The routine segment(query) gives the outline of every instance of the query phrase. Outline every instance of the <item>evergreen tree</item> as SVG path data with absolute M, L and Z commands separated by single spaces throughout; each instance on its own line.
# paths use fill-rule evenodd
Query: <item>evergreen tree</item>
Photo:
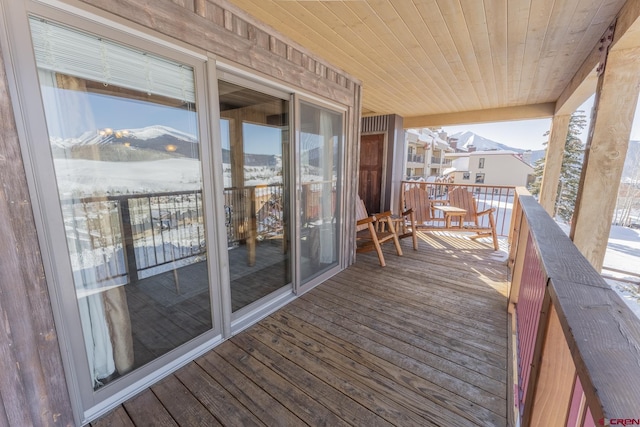
M 584 152 L 584 147 L 578 136 L 587 124 L 586 115 L 580 110 L 573 113 L 570 118 L 564 151 L 557 196 L 555 207 L 555 213 L 564 220 L 568 222 L 572 218 L 578 191 Z M 534 176 L 536 178 L 529 188 L 532 194 L 537 195 L 539 194 L 545 163 L 545 157 L 538 160 L 534 166 Z M 548 131 L 545 136 L 549 135 Z M 546 146 L 548 142 L 544 144 Z

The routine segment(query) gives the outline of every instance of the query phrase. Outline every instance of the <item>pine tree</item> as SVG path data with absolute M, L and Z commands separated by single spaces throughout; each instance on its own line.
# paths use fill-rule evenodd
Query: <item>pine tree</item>
M 572 114 L 569 123 L 562 163 L 557 197 L 555 207 L 555 214 L 569 223 L 572 218 L 578 191 L 584 151 L 584 147 L 578 136 L 587 124 L 586 116 L 583 111 L 579 110 Z M 532 194 L 537 195 L 539 194 L 545 163 L 545 157 L 537 161 L 534 167 L 534 173 L 535 179 L 529 188 Z M 545 136 L 549 135 L 548 131 Z M 546 146 L 548 142 L 544 144 Z

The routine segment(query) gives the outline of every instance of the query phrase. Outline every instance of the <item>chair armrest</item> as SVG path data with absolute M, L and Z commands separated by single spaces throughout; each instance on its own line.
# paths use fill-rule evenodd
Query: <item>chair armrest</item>
M 414 212 L 413 209 L 414 208 L 411 208 L 409 209 L 404 212 L 402 212 L 401 216 L 408 216 Z
M 357 220 L 357 226 L 364 225 L 366 224 L 375 222 L 376 220 L 375 216 L 371 216 L 360 220 Z
M 477 213 L 477 216 L 481 216 L 486 215 L 492 213 L 496 211 L 496 208 L 491 208 Z
M 380 220 L 384 220 L 387 218 L 392 216 L 392 215 L 391 211 L 388 211 L 384 212 L 375 214 L 375 220 L 380 221 Z

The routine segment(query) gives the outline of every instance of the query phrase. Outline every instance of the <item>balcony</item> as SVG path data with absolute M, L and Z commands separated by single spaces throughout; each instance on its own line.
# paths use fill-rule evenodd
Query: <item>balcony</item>
M 431 164 L 434 165 L 449 165 L 451 164 L 451 160 L 449 159 L 436 157 L 432 156 L 431 159 Z
M 403 241 L 404 257 L 399 257 L 387 250 L 387 267 L 380 268 L 374 253 L 359 255 L 357 263 L 249 329 L 237 335 L 124 404 L 91 425 L 100 426 L 131 422 L 136 425 L 192 425 L 196 422 L 212 425 L 416 425 L 452 425 L 507 426 L 507 294 L 508 288 L 505 258 L 498 258 L 489 245 L 454 236 L 421 234 L 420 251 L 413 251 L 408 241 Z
M 407 162 L 410 163 L 417 163 L 421 165 L 424 163 L 424 156 L 422 155 L 408 154 L 407 157 Z
M 635 317 L 531 196 L 523 190 L 470 186 L 480 205 L 495 207 L 502 249 L 496 253 L 487 240 L 472 241 L 463 233 L 419 233 L 420 249 L 414 252 L 408 240 L 403 242 L 404 257 L 397 257 L 391 247 L 385 248 L 387 266 L 381 269 L 374 253 L 359 255 L 356 263 L 301 297 L 187 365 L 91 424 L 95 426 L 119 424 L 192 425 L 196 420 L 212 425 L 297 424 L 448 425 L 507 426 L 519 422 L 523 425 L 564 425 L 589 426 L 604 418 L 633 417 L 638 395 L 637 384 L 627 378 L 640 378 L 638 359 L 640 327 Z M 443 198 L 449 188 L 443 184 L 424 184 L 432 198 Z

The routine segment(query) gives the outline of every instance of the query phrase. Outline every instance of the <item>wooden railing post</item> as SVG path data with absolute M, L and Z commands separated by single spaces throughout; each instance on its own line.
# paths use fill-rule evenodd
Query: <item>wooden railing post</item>
M 138 270 L 135 251 L 133 233 L 133 228 L 131 222 L 131 217 L 129 199 L 125 197 L 119 198 L 122 238 L 124 248 L 125 260 L 127 267 L 127 272 L 129 280 L 129 283 L 135 283 L 138 279 Z
M 520 286 L 524 269 L 525 252 L 529 239 L 529 228 L 527 222 L 523 219 L 520 210 L 519 220 L 519 224 L 514 232 L 517 233 L 517 238 L 511 243 L 509 261 L 512 273 L 512 277 L 509 295 L 509 304 L 516 304 L 518 300 L 518 296 L 520 291 Z M 516 216 L 516 212 L 514 212 L 514 216 Z

